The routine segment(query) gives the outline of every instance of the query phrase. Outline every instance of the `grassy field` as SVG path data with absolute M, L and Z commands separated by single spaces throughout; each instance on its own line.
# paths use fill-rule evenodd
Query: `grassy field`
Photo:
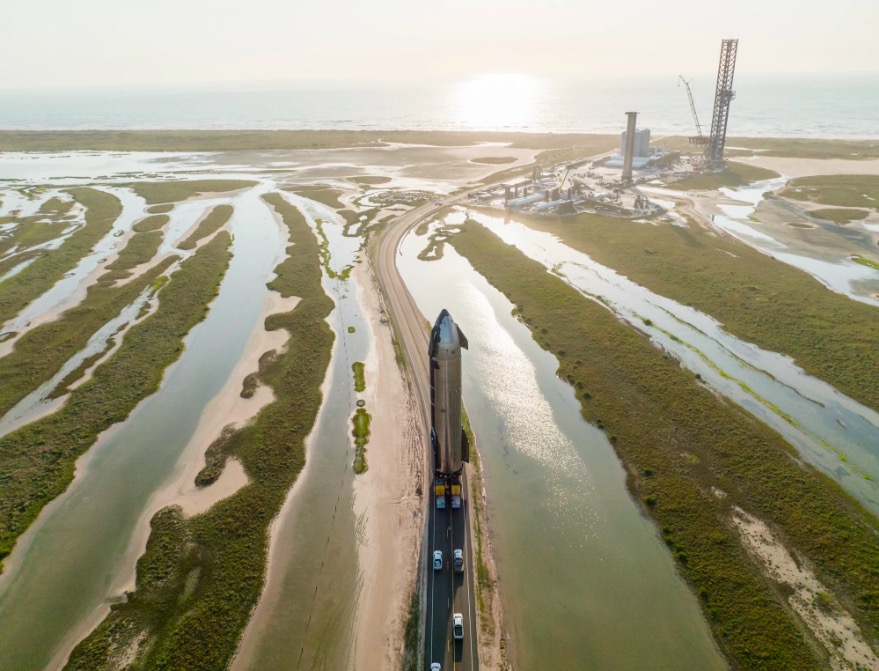
M 810 275 L 767 256 L 730 237 L 715 235 L 698 226 L 646 225 L 624 219 L 585 214 L 574 218 L 540 218 L 517 215 L 517 219 L 533 228 L 550 232 L 567 244 L 655 292 L 685 305 L 690 305 L 720 321 L 730 333 L 765 349 L 790 355 L 805 370 L 873 409 L 879 410 L 879 387 L 875 371 L 879 370 L 879 349 L 875 345 L 875 335 L 879 330 L 879 310 L 829 290 Z
M 199 224 L 194 232 L 178 245 L 179 248 L 185 250 L 194 249 L 198 241 L 209 236 L 228 222 L 232 215 L 233 211 L 233 207 L 227 204 L 223 204 L 214 207 L 208 214 Z
M 9 355 L 0 359 L 0 379 L 4 380 L 0 388 L 0 417 L 28 394 L 53 377 L 74 354 L 84 348 L 88 341 L 97 330 L 117 315 L 143 291 L 152 285 L 156 280 L 177 258 L 173 257 L 165 260 L 136 279 L 119 287 L 114 287 L 112 281 L 100 281 L 90 287 L 84 300 L 77 306 L 63 313 L 57 320 L 35 327 L 22 336 Z M 69 384 L 75 380 L 65 380 Z
M 144 263 L 148 262 L 155 257 L 163 238 L 163 232 L 158 229 L 144 232 L 135 232 L 126 245 L 120 251 L 117 259 L 107 266 L 107 272 L 101 279 L 114 280 L 126 279 L 131 276 L 131 270 Z
M 211 193 L 225 193 L 254 186 L 258 183 L 253 181 L 218 179 L 214 180 L 178 180 L 162 182 L 137 182 L 129 185 L 135 192 L 146 200 L 147 204 L 164 204 L 180 202 L 196 196 Z
M 879 176 L 873 175 L 833 175 L 824 176 L 803 177 L 791 180 L 779 195 L 787 198 L 842 207 L 855 207 L 868 208 L 879 211 Z
M 158 214 L 149 216 L 139 221 L 132 226 L 132 230 L 136 232 L 148 232 L 160 230 L 170 221 L 170 217 L 164 214 Z
M 73 477 L 75 459 L 91 447 L 100 433 L 114 424 L 124 420 L 135 406 L 159 387 L 165 368 L 177 359 L 182 351 L 182 340 L 192 327 L 204 318 L 229 262 L 230 236 L 218 237 L 191 259 L 186 261 L 159 293 L 159 306 L 155 313 L 130 329 L 115 354 L 95 370 L 92 378 L 74 391 L 61 410 L 0 438 L 0 559 L 8 555 L 19 535 L 25 531 L 44 505 L 64 491 Z
M 725 187 L 732 188 L 744 186 L 753 182 L 776 178 L 781 175 L 773 171 L 755 166 L 733 161 L 730 161 L 722 172 L 698 175 L 669 183 L 668 188 L 687 190 L 712 190 Z
M 0 151 L 59 151 L 82 150 L 131 151 L 215 151 L 334 148 L 369 146 L 385 146 L 388 142 L 448 146 L 459 146 L 485 142 L 507 142 L 516 147 L 536 149 L 563 149 L 580 144 L 587 144 L 598 141 L 614 144 L 618 141 L 616 136 L 577 134 L 487 132 L 387 131 L 286 130 L 144 130 L 140 131 L 0 131 Z
M 339 196 L 342 195 L 342 191 L 331 187 L 318 185 L 314 186 L 291 187 L 288 190 L 311 200 L 317 201 L 334 209 L 340 209 L 345 207 L 343 203 L 339 200 Z
M 870 213 L 860 209 L 838 208 L 825 208 L 808 211 L 810 216 L 834 222 L 840 224 L 847 224 L 857 220 L 864 220 Z
M 7 321 L 48 290 L 67 273 L 76 267 L 77 263 L 111 230 L 113 224 L 121 213 L 121 204 L 115 196 L 90 188 L 80 187 L 69 191 L 86 209 L 86 224 L 72 234 L 56 249 L 37 259 L 19 273 L 0 283 L 0 323 Z
M 726 157 L 761 155 L 813 159 L 841 159 L 862 160 L 879 158 L 879 142 L 872 140 L 850 140 L 799 138 L 736 138 L 727 138 L 725 153 Z M 699 153 L 699 147 L 690 146 L 686 137 L 673 136 L 654 140 L 654 144 L 687 153 Z
M 17 246 L 19 252 L 55 239 L 61 235 L 71 224 L 68 214 L 73 205 L 73 201 L 62 201 L 57 198 L 51 198 L 44 203 L 35 215 L 26 217 L 0 217 L 0 223 L 7 223 L 16 222 L 16 226 L 11 231 L 0 238 L 0 255 L 7 253 L 12 248 Z
M 353 177 L 347 177 L 348 181 L 361 185 L 370 186 L 385 184 L 393 180 L 389 177 L 383 176 L 355 176 Z
M 517 158 L 509 156 L 503 157 L 497 157 L 489 156 L 487 157 L 480 157 L 471 159 L 471 162 L 475 163 L 493 165 L 501 165 L 515 162 Z
M 368 442 L 370 434 L 371 415 L 363 408 L 357 408 L 352 418 L 352 436 L 354 440 L 355 450 L 355 457 L 353 467 L 355 474 L 360 475 L 368 470 L 368 464 L 366 458 L 366 446 Z
M 330 360 L 334 336 L 325 321 L 334 303 L 322 290 L 318 243 L 301 214 L 275 193 L 264 198 L 281 214 L 290 232 L 289 257 L 276 268 L 277 277 L 269 286 L 284 295 L 302 297 L 293 311 L 268 317 L 267 328 L 288 330 L 291 339 L 285 353 L 261 359 L 259 378 L 273 389 L 276 400 L 264 408 L 249 426 L 228 434 L 221 451 L 242 461 L 250 483 L 202 514 L 186 520 L 175 507 L 160 511 L 152 520 L 153 533 L 138 565 L 136 589 L 124 603 L 114 605 L 108 617 L 74 650 L 66 669 L 119 668 L 121 659 L 133 659 L 136 669 L 213 670 L 226 668 L 262 589 L 266 559 L 268 527 L 282 505 L 288 490 L 305 463 L 304 440 L 310 432 L 321 403 L 320 388 Z M 196 258 L 227 234 L 222 233 L 197 253 Z
M 451 240 L 456 249 L 513 302 L 519 318 L 530 328 L 536 341 L 560 359 L 558 374 L 576 389 L 584 417 L 605 432 L 628 472 L 627 485 L 645 513 L 654 519 L 684 579 L 696 594 L 717 641 L 735 669 L 824 669 L 827 657 L 806 636 L 786 604 L 783 591 L 760 574 L 729 523 L 732 506 L 740 506 L 780 531 L 787 545 L 811 561 L 820 580 L 846 604 L 869 636 L 875 637 L 879 621 L 879 524 L 831 480 L 794 458 L 793 450 L 775 433 L 741 409 L 715 396 L 672 358 L 655 348 L 646 337 L 619 321 L 609 310 L 582 295 L 479 225 L 469 223 Z M 718 498 L 715 488 L 726 494 Z

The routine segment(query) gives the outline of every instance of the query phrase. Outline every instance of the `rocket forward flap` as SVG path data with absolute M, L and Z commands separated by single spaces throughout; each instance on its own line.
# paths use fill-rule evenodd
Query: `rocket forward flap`
M 469 463 L 469 453 L 470 447 L 468 438 L 466 432 L 462 426 L 461 433 L 461 445 L 462 461 Z
M 456 324 L 460 345 L 463 349 L 469 349 L 468 342 L 466 337 L 460 327 Z

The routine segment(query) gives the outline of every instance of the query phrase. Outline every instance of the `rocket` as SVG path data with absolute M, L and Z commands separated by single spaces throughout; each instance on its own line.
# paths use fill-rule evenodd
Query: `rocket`
M 461 349 L 468 349 L 468 340 L 446 309 L 442 309 L 431 331 L 428 351 L 430 375 L 431 423 L 431 441 L 434 453 L 435 477 L 456 483 L 465 463 L 469 461 L 469 443 L 462 425 L 462 392 Z

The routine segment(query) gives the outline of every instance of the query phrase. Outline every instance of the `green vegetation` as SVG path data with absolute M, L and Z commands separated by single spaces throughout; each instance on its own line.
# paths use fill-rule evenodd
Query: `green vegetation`
M 511 163 L 516 162 L 517 159 L 515 157 L 507 156 L 505 157 L 483 157 L 471 159 L 471 162 L 475 163 L 493 165 L 499 165 Z
M 776 178 L 781 175 L 773 171 L 763 168 L 738 162 L 730 161 L 725 169 L 720 172 L 697 175 L 673 182 L 666 185 L 670 188 L 685 190 L 711 190 L 725 187 L 730 188 L 745 186 L 753 182 Z
M 865 219 L 869 214 L 867 211 L 859 209 L 829 208 L 810 210 L 808 213 L 810 216 L 834 222 L 840 224 L 847 224 L 853 221 Z
M 352 433 L 355 445 L 355 456 L 353 468 L 354 472 L 358 475 L 364 473 L 368 468 L 366 457 L 366 446 L 369 441 L 371 417 L 369 413 L 363 408 L 357 408 L 352 419 L 353 426 Z
M 42 205 L 40 209 L 35 215 L 26 217 L 0 217 L 0 223 L 16 223 L 15 227 L 0 238 L 0 255 L 5 254 L 14 247 L 18 247 L 18 253 L 56 239 L 64 233 L 71 225 L 72 218 L 68 214 L 73 205 L 73 201 L 63 201 L 57 198 L 51 198 Z
M 328 186 L 320 185 L 313 186 L 302 186 L 292 187 L 287 190 L 309 199 L 323 204 L 337 210 L 345 207 L 339 200 L 342 191 Z
M 228 222 L 232 215 L 233 211 L 233 206 L 226 204 L 215 206 L 199 224 L 194 232 L 178 245 L 179 249 L 187 250 L 195 248 L 198 241 L 209 236 Z
M 348 326 L 347 328 L 347 332 L 352 334 L 356 332 L 356 328 L 353 326 Z
M 162 231 L 150 231 L 146 232 L 137 232 L 131 237 L 126 245 L 120 252 L 116 260 L 107 266 L 107 273 L 101 278 L 108 280 L 118 280 L 125 279 L 131 276 L 131 270 L 144 263 L 148 262 L 154 258 L 161 244 L 163 237 Z
M 138 670 L 226 669 L 263 586 L 269 525 L 284 502 L 287 492 L 305 463 L 304 441 L 311 430 L 321 403 L 320 387 L 330 361 L 333 335 L 325 320 L 333 308 L 333 301 L 322 291 L 318 244 L 303 216 L 277 193 L 263 198 L 280 213 L 290 232 L 289 257 L 278 266 L 270 287 L 284 295 L 302 298 L 291 312 L 271 315 L 266 320 L 267 329 L 284 329 L 291 334 L 285 353 L 260 360 L 259 380 L 273 388 L 276 400 L 264 408 L 250 424 L 238 430 L 229 430 L 220 450 L 214 450 L 212 468 L 219 473 L 227 456 L 237 457 L 248 475 L 249 483 L 202 514 L 184 520 L 174 508 L 159 512 L 153 520 L 154 533 L 138 565 L 137 588 L 124 603 L 115 604 L 107 618 L 72 652 L 68 669 L 114 668 L 114 661 L 127 654 Z M 229 236 L 222 232 L 193 256 L 197 259 Z
M 161 182 L 137 182 L 130 185 L 135 192 L 146 200 L 147 204 L 157 204 L 174 203 L 207 193 L 225 193 L 255 186 L 256 182 L 244 180 L 233 180 L 218 179 L 214 180 L 180 180 Z
M 475 584 L 475 590 L 480 617 L 481 629 L 489 636 L 493 635 L 494 622 L 490 606 L 493 596 L 493 591 L 494 584 L 491 578 L 486 560 L 483 539 L 483 526 L 485 511 L 481 496 L 482 478 L 482 471 L 475 439 L 466 410 L 462 410 L 462 424 L 470 445 L 470 460 L 474 476 L 471 482 L 471 498 L 474 508 L 474 532 L 476 547 L 476 566 L 477 580 Z
M 85 299 L 78 305 L 66 311 L 58 319 L 33 328 L 23 335 L 15 344 L 11 353 L 0 359 L 0 377 L 4 382 L 0 387 L 0 417 L 28 394 L 53 377 L 74 354 L 83 349 L 94 333 L 131 303 L 146 289 L 158 290 L 159 286 L 153 286 L 178 257 L 170 257 L 139 277 L 118 287 L 113 286 L 113 282 L 106 274 L 88 289 Z M 85 370 L 76 369 L 61 383 L 60 388 L 73 383 Z M 81 373 L 76 377 L 72 377 L 75 372 Z
M 121 204 L 115 196 L 87 187 L 81 187 L 68 190 L 86 209 L 86 224 L 67 238 L 58 249 L 49 252 L 34 261 L 20 272 L 0 283 L 0 323 L 8 320 L 49 289 L 68 272 L 76 267 L 77 263 L 108 233 L 121 212 Z
M 158 215 L 152 215 L 145 218 L 136 223 L 132 226 L 132 230 L 136 232 L 150 232 L 159 230 L 165 227 L 170 220 L 169 216 L 162 214 Z
M 406 617 L 406 622 L 404 632 L 403 671 L 418 671 L 418 665 L 420 637 L 420 615 L 421 611 L 420 594 L 419 590 L 416 588 L 412 590 L 409 608 Z
M 348 177 L 348 181 L 362 185 L 369 186 L 379 185 L 388 183 L 392 181 L 390 177 L 380 176 L 359 176 L 355 177 Z
M 659 294 L 709 314 L 723 324 L 728 332 L 767 350 L 788 354 L 808 373 L 822 379 L 849 396 L 879 411 L 879 385 L 865 371 L 879 370 L 879 348 L 875 347 L 875 335 L 879 330 L 879 310 L 831 291 L 806 273 L 767 256 L 730 237 L 714 235 L 695 224 L 650 226 L 624 219 L 597 215 L 583 215 L 573 218 L 541 218 L 516 215 L 516 219 L 533 228 L 557 235 L 561 241 Z
M 816 159 L 842 159 L 859 160 L 879 158 L 879 141 L 800 138 L 727 138 L 725 153 L 727 157 L 740 156 L 771 156 Z M 694 149 L 702 150 L 689 145 L 686 137 L 675 136 L 663 138 L 655 143 L 671 149 L 681 150 L 685 153 L 694 153 Z
M 879 175 L 832 175 L 824 176 L 803 177 L 791 180 L 779 195 L 786 198 L 812 202 L 841 207 L 860 207 L 869 208 L 879 211 Z
M 131 131 L 0 131 L 0 151 L 122 150 L 127 151 L 216 151 L 331 148 L 368 146 L 387 146 L 388 142 L 445 146 L 462 146 L 488 142 L 508 142 L 514 147 L 537 149 L 562 149 L 593 144 L 605 147 L 602 151 L 612 148 L 618 141 L 617 135 L 493 132 L 382 131 L 280 130 L 256 131 L 234 130 L 137 130 Z
M 866 258 L 860 255 L 852 255 L 852 260 L 860 264 L 874 269 L 879 270 L 879 262 L 871 259 Z
M 12 255 L 0 261 L 0 277 L 2 277 L 19 265 L 36 257 L 42 256 L 44 252 L 38 249 L 32 249 L 17 253 Z
M 71 393 L 69 400 L 59 411 L 0 438 L 0 559 L 8 555 L 18 537 L 36 517 L 43 506 L 64 491 L 73 478 L 75 459 L 90 448 L 100 434 L 114 424 L 124 420 L 135 406 L 159 387 L 165 369 L 181 355 L 183 338 L 205 315 L 228 265 L 230 237 L 219 237 L 198 254 L 184 263 L 159 293 L 159 308 L 152 316 L 131 328 L 116 353 L 95 370 L 91 379 Z
M 341 272 L 337 272 L 330 266 L 331 256 L 329 248 L 329 241 L 323 227 L 324 223 L 322 219 L 315 219 L 315 226 L 320 242 L 320 256 L 323 267 L 328 277 L 332 279 L 343 281 L 347 281 L 353 268 L 353 264 L 349 264 Z
M 365 366 L 363 362 L 357 361 L 352 364 L 352 369 L 354 380 L 354 385 L 355 391 L 359 393 L 365 391 Z
M 697 595 L 717 641 L 734 668 L 811 669 L 826 668 L 826 661 L 791 613 L 784 598 L 751 561 L 729 519 L 734 506 L 739 506 L 780 531 L 787 547 L 811 562 L 820 581 L 846 604 L 869 637 L 879 626 L 879 541 L 877 522 L 828 478 L 797 459 L 793 450 L 781 437 L 740 408 L 715 396 L 674 360 L 602 306 L 584 296 L 479 225 L 467 224 L 451 241 L 457 250 L 514 303 L 519 318 L 530 328 L 536 341 L 559 358 L 559 375 L 577 388 L 584 418 L 604 430 L 628 472 L 627 484 L 647 515 L 654 519 L 681 573 Z
M 174 209 L 174 203 L 169 203 L 167 204 L 161 204 L 152 206 L 147 209 L 147 212 L 151 214 L 162 214 L 170 212 Z

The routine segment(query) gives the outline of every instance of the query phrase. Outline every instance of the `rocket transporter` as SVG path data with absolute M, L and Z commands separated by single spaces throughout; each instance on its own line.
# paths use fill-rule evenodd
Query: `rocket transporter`
M 444 508 L 450 496 L 452 508 L 461 508 L 461 474 L 464 462 L 469 462 L 469 442 L 462 426 L 461 375 L 461 348 L 468 349 L 468 341 L 447 310 L 443 309 L 432 328 L 428 350 L 430 377 L 431 415 L 431 441 L 434 457 L 434 490 L 437 508 Z

